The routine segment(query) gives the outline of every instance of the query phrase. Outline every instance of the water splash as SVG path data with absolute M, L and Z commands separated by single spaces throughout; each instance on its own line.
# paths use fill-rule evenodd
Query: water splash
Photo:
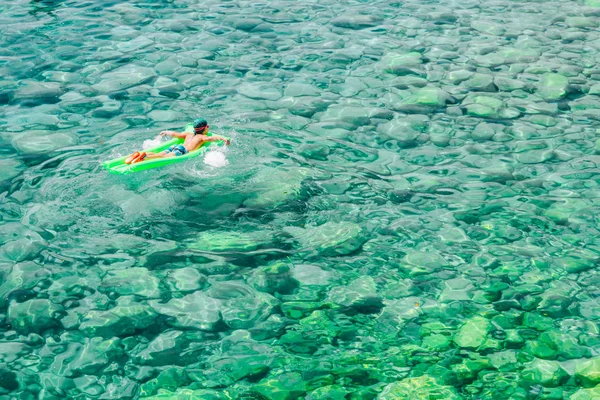
M 213 167 L 218 168 L 228 165 L 229 163 L 223 151 L 222 151 L 216 150 L 218 151 L 211 151 L 207 153 L 204 159 L 204 163 L 208 165 Z
M 143 150 L 147 150 L 154 147 L 159 146 L 162 142 L 162 140 L 160 136 L 157 136 L 153 139 L 149 139 L 144 141 L 142 145 Z

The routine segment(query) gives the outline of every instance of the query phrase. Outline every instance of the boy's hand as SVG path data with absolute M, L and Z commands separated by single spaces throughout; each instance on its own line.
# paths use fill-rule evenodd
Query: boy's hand
M 230 139 L 226 139 L 225 142 L 226 145 L 229 145 L 231 141 Z
M 167 131 L 163 131 L 161 132 L 160 132 L 159 136 L 162 137 L 169 135 L 169 132 Z

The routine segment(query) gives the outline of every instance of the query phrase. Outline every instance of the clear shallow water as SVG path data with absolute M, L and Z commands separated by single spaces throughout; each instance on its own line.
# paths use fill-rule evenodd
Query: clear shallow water
M 598 175 L 600 2 L 588 0 L 561 2 L 494 1 L 318 2 L 102 2 L 16 1 L 0 5 L 0 116 L 0 397 L 22 399 L 159 399 L 600 399 L 598 274 Z M 109 175 L 99 167 L 103 160 L 135 151 L 163 129 L 180 129 L 199 114 L 208 119 L 214 131 L 234 138 L 232 145 L 220 155 L 122 177 Z

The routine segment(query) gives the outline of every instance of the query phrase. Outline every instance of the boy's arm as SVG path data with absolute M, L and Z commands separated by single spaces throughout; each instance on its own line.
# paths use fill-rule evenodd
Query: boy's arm
M 162 131 L 160 134 L 160 136 L 169 136 L 184 139 L 187 135 L 188 134 L 184 132 L 182 133 L 174 131 L 170 131 L 166 130 L 168 131 Z
M 230 139 L 216 135 L 209 136 L 203 135 L 202 140 L 205 141 L 213 142 L 220 141 L 224 141 L 228 146 L 230 143 Z

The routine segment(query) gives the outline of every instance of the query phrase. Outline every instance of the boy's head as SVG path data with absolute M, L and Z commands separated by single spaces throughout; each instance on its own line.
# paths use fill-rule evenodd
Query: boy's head
M 208 129 L 208 125 L 207 121 L 203 118 L 198 118 L 193 121 L 193 125 L 195 132 L 195 134 L 199 134 L 204 132 Z

